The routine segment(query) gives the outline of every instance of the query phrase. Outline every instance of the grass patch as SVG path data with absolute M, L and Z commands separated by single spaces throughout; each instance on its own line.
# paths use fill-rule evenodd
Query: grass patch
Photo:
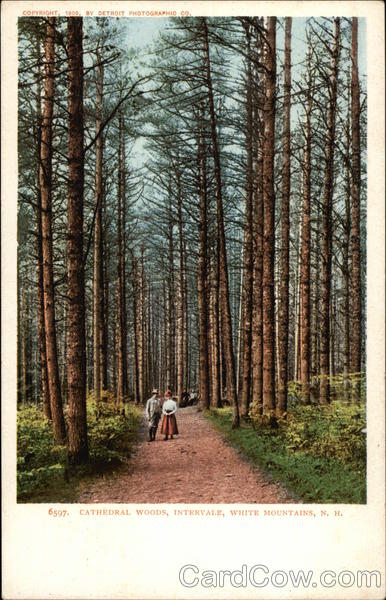
M 95 402 L 90 398 L 87 403 L 88 438 L 90 459 L 87 465 L 72 467 L 68 463 L 66 446 L 56 446 L 49 422 L 43 418 L 41 409 L 37 406 L 23 407 L 18 411 L 17 422 L 17 501 L 39 503 L 47 502 L 70 503 L 77 501 L 80 482 L 90 482 L 102 474 L 111 473 L 126 461 L 130 454 L 142 416 L 142 410 L 134 405 L 126 405 L 126 416 L 118 415 L 112 402 L 101 402 L 99 416 L 97 414 Z
M 365 420 L 365 410 L 363 405 L 344 405 L 337 402 L 326 407 L 312 406 L 297 406 L 290 410 L 287 421 L 281 421 L 277 430 L 269 429 L 257 421 L 253 423 L 242 423 L 239 429 L 232 429 L 231 409 L 227 408 L 208 411 L 206 415 L 217 430 L 221 431 L 232 445 L 238 449 L 255 464 L 263 468 L 277 481 L 283 483 L 288 490 L 303 501 L 309 503 L 348 503 L 359 504 L 366 503 L 366 441 L 363 431 Z

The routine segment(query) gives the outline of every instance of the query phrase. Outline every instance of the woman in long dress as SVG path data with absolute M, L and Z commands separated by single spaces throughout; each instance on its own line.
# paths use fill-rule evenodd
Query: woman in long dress
M 176 418 L 175 414 L 177 410 L 177 405 L 175 401 L 171 397 L 171 392 L 169 388 L 165 394 L 165 399 L 162 408 L 163 419 L 161 429 L 161 434 L 165 434 L 165 442 L 168 438 L 173 439 L 173 436 L 178 434 L 178 430 Z

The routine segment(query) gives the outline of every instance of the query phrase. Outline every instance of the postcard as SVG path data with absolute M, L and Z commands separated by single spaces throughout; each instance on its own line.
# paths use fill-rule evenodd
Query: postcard
M 376 599 L 385 597 L 385 401 L 384 24 L 384 7 L 379 1 L 333 2 L 56 1 L 23 1 L 2 3 L 2 201 L 1 216 L 2 330 L 3 586 L 5 600 L 220 598 Z

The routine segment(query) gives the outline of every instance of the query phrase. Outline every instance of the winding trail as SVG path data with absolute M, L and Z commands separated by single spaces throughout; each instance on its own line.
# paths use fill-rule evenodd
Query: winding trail
M 272 482 L 263 471 L 248 463 L 236 450 L 226 443 L 220 435 L 194 406 L 177 411 L 178 426 L 180 434 L 172 440 L 164 441 L 159 428 L 155 442 L 147 443 L 147 430 L 145 420 L 141 425 L 138 440 L 127 466 L 110 476 L 99 479 L 88 488 L 82 488 L 78 501 L 82 503 L 289 503 L 294 501 L 288 492 L 279 484 Z

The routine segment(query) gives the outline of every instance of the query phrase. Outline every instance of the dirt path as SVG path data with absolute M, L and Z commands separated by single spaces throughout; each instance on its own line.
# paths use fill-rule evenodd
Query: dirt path
M 180 434 L 172 440 L 164 441 L 159 428 L 155 442 L 147 443 L 147 426 L 142 423 L 138 442 L 127 469 L 111 476 L 97 481 L 92 487 L 82 491 L 79 499 L 80 503 L 283 503 L 294 502 L 288 492 L 278 484 L 269 481 L 262 471 L 249 464 L 238 455 L 237 451 L 229 446 L 195 407 L 178 410 L 177 416 L 178 425 Z

